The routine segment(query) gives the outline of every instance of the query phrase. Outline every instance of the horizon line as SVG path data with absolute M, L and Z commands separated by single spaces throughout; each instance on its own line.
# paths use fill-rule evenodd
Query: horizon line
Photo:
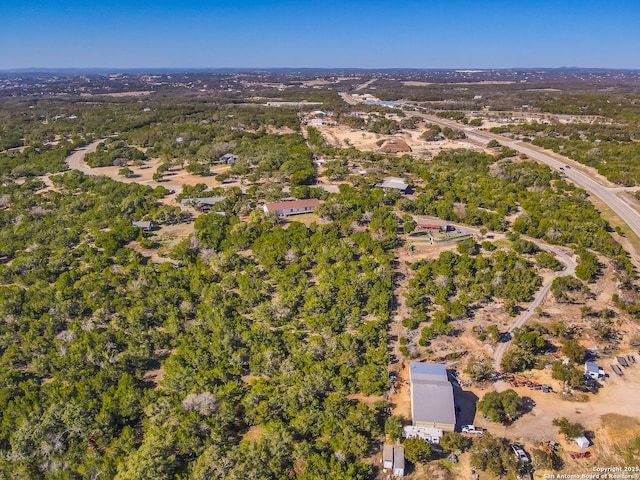
M 568 70 L 617 71 L 640 72 L 640 68 L 620 67 L 595 67 L 569 66 L 551 67 L 545 66 L 515 67 L 392 67 L 302 67 L 280 66 L 282 67 L 30 67 L 0 68 L 0 73 L 16 73 L 91 72 L 117 73 L 130 72 L 165 72 L 169 71 L 182 73 L 223 71 L 228 72 L 299 70 L 335 71 L 471 71 L 516 71 L 539 70 Z

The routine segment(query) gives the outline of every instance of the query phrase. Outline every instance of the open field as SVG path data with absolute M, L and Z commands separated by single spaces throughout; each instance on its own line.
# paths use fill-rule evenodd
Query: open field
M 381 152 L 381 143 L 390 140 L 401 140 L 408 147 L 398 154 L 409 153 L 415 156 L 431 157 L 443 151 L 464 148 L 469 148 L 484 151 L 483 147 L 467 139 L 463 140 L 443 140 L 431 142 L 426 142 L 418 138 L 424 130 L 403 130 L 400 134 L 390 135 L 383 135 L 361 130 L 356 130 L 344 125 L 336 126 L 320 126 L 316 127 L 321 133 L 329 145 L 339 147 L 352 146 L 361 151 Z

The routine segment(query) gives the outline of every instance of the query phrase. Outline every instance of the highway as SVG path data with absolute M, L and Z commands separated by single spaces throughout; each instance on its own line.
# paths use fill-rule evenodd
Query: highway
M 435 124 L 463 130 L 469 139 L 485 144 L 492 140 L 496 140 L 502 144 L 547 165 L 553 169 L 560 171 L 561 167 L 566 179 L 598 198 L 626 223 L 636 236 L 640 239 L 640 213 L 617 194 L 626 191 L 636 191 L 637 188 L 608 187 L 604 185 L 580 170 L 568 167 L 566 162 L 561 161 L 535 147 L 516 141 L 504 136 L 483 131 L 430 115 L 412 111 L 411 115 L 416 114 Z
M 432 123 L 442 126 L 463 130 L 469 139 L 473 140 L 486 145 L 490 140 L 495 140 L 512 149 L 525 154 L 534 159 L 547 165 L 553 169 L 563 172 L 568 180 L 598 198 L 626 223 L 636 236 L 640 239 L 640 212 L 617 194 L 626 191 L 635 192 L 639 187 L 610 187 L 602 184 L 594 178 L 579 170 L 567 167 L 567 163 L 573 163 L 572 159 L 561 161 L 548 154 L 543 150 L 505 136 L 484 131 L 446 119 L 421 112 L 424 108 L 419 106 L 400 102 L 392 102 L 396 108 L 406 110 L 409 115 L 417 115 Z M 357 103 L 352 96 L 343 92 L 341 96 L 345 102 L 352 104 Z

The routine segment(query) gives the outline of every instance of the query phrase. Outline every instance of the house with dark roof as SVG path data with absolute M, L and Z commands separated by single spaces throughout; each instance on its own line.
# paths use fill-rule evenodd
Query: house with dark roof
M 454 431 L 456 420 L 453 387 L 448 378 L 445 365 L 413 362 L 410 365 L 410 387 L 412 422 L 414 426 L 440 429 L 444 431 Z
M 238 157 L 229 153 L 227 153 L 220 158 L 220 162 L 223 164 L 235 164 L 237 161 Z
M 224 198 L 226 197 L 219 196 L 215 197 L 209 197 L 193 198 L 187 197 L 183 198 L 180 202 L 182 206 L 191 206 L 199 210 L 204 211 L 208 211 L 212 209 L 214 205 L 226 199 Z
M 263 207 L 264 213 L 274 213 L 279 216 L 285 216 L 309 213 L 313 212 L 320 203 L 318 199 L 305 199 L 303 200 L 294 200 L 270 203 L 265 204 Z

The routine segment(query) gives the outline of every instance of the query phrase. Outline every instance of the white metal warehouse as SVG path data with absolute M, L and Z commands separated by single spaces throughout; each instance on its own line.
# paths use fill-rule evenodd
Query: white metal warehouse
M 412 420 L 415 426 L 440 429 L 444 431 L 454 431 L 456 421 L 453 388 L 448 379 L 445 365 L 413 362 L 410 365 L 410 384 Z

